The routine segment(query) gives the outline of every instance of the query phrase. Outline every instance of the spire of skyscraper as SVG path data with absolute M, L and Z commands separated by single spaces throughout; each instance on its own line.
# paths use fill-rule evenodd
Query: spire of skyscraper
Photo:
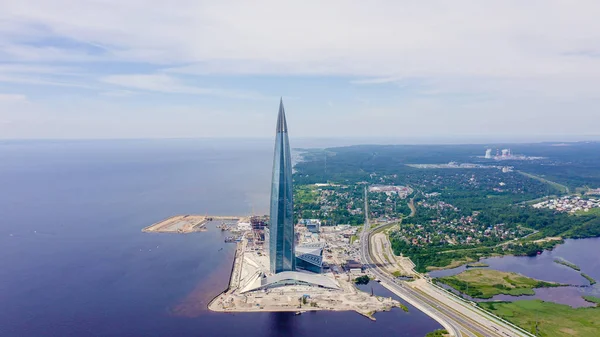
M 269 239 L 270 271 L 275 274 L 284 271 L 295 271 L 294 239 L 293 208 L 292 185 L 292 170 L 290 150 L 288 136 L 288 132 L 282 98 L 280 104 L 277 123 L 272 176 L 270 212 Z
M 279 111 L 278 116 L 276 132 L 278 133 L 281 132 L 286 132 L 287 134 L 287 125 L 285 116 L 285 112 L 282 99 L 281 97 L 280 102 Z

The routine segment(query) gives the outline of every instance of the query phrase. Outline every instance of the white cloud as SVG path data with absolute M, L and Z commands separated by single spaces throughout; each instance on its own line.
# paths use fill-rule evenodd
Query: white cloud
M 112 75 L 101 78 L 103 82 L 119 86 L 136 89 L 166 93 L 177 93 L 184 94 L 207 95 L 223 97 L 249 99 L 262 99 L 266 97 L 254 92 L 246 91 L 229 90 L 214 88 L 204 88 L 186 84 L 184 81 L 166 74 L 129 74 L 125 75 Z
M 0 93 L 0 102 L 9 102 L 22 101 L 26 101 L 27 99 L 27 97 L 25 95 L 21 94 L 6 94 Z
M 355 80 L 350 81 L 350 83 L 355 84 L 381 84 L 397 82 L 403 80 L 403 78 L 401 77 L 383 77 L 381 78 L 371 78 Z
M 34 64 L 12 63 L 5 63 L 0 65 L 0 74 L 42 74 L 53 74 L 70 75 L 74 75 L 78 74 L 77 68 L 62 66 L 52 66 L 40 64 Z
M 110 90 L 112 91 L 108 91 L 102 92 L 100 94 L 101 96 L 114 97 L 130 97 L 136 95 L 136 93 L 135 91 L 127 90 Z
M 90 55 L 82 52 L 53 46 L 36 46 L 11 44 L 9 45 L 3 45 L 0 54 L 1 55 L 10 60 L 22 62 L 81 62 L 100 61 L 104 59 L 102 57 Z
M 75 98 L 54 101 L 51 105 L 34 102 L 26 104 L 8 104 L 0 100 L 0 139 L 29 138 L 49 139 L 54 138 L 92 138 L 103 139 L 126 138 L 173 138 L 224 137 L 232 136 L 223 130 L 243 130 L 236 136 L 263 137 L 275 129 L 272 119 L 243 106 L 226 110 L 206 107 L 201 104 L 160 104 L 133 102 L 129 100 L 104 100 L 99 97 L 89 98 Z M 260 124 L 256 127 L 247 127 L 258 120 Z
M 23 84 L 43 85 L 48 86 L 72 87 L 92 89 L 93 85 L 86 83 L 82 80 L 83 72 L 78 68 L 67 66 L 60 66 L 37 64 L 11 63 L 0 64 L 0 82 Z
M 596 19 L 600 4 L 596 1 L 581 1 L 576 4 L 559 0 L 521 2 L 517 1 L 432 1 L 426 2 L 396 1 L 351 2 L 342 0 L 293 2 L 269 1 L 235 1 L 229 0 L 214 2 L 180 1 L 175 4 L 156 0 L 104 1 L 58 0 L 50 2 L 41 0 L 22 0 L 3 3 L 2 18 L 8 21 L 13 42 L 38 36 L 41 31 L 29 29 L 32 25 L 46 27 L 45 31 L 87 45 L 99 45 L 106 49 L 104 57 L 146 61 L 198 63 L 196 71 L 225 73 L 236 72 L 325 73 L 373 76 L 397 75 L 468 74 L 494 75 L 551 73 L 557 71 L 556 66 L 571 67 L 571 71 L 581 71 L 577 64 L 564 58 L 565 53 L 588 50 L 600 41 L 600 25 Z M 48 59 L 55 59 L 61 47 L 46 47 Z M 20 46 L 15 55 L 28 56 L 28 46 Z M 35 49 L 35 57 L 43 58 L 44 54 Z
M 175 4 L 158 0 L 102 1 L 58 0 L 50 2 L 42 0 L 21 0 L 2 3 L 0 17 L 5 23 L 0 29 L 8 39 L 2 49 L 8 59 L 41 62 L 65 61 L 78 62 L 112 61 L 146 62 L 164 65 L 170 72 L 190 74 L 329 75 L 367 77 L 354 82 L 365 84 L 386 83 L 405 78 L 446 78 L 451 77 L 537 79 L 540 85 L 549 78 L 600 78 L 600 61 L 598 57 L 600 41 L 600 24 L 596 14 L 600 12 L 600 2 L 591 0 L 574 3 L 561 0 L 533 1 L 474 1 L 470 0 L 417 2 L 411 1 L 380 0 L 369 2 L 353 2 L 341 0 L 321 1 L 312 0 L 299 2 L 226 0 L 217 2 L 179 1 Z M 65 42 L 44 46 L 44 38 L 59 37 Z M 570 85 L 563 88 L 575 93 L 583 87 Z
M 22 85 L 51 85 L 65 88 L 78 87 L 96 90 L 98 99 L 116 96 L 135 98 L 131 93 L 155 92 L 251 99 L 271 98 L 255 92 L 272 90 L 274 95 L 290 87 L 300 106 L 306 103 L 307 119 L 319 116 L 319 125 L 329 125 L 322 132 L 329 135 L 330 123 L 340 119 L 309 110 L 312 99 L 333 115 L 339 110 L 359 121 L 378 111 L 383 111 L 379 118 L 391 125 L 404 123 L 406 119 L 385 115 L 405 113 L 420 116 L 420 121 L 407 119 L 415 132 L 466 132 L 462 127 L 486 125 L 474 122 L 476 114 L 504 120 L 496 115 L 508 109 L 514 118 L 523 117 L 532 126 L 532 118 L 542 111 L 553 116 L 544 120 L 556 131 L 562 130 L 564 112 L 573 109 L 562 102 L 575 101 L 580 111 L 574 113 L 585 122 L 600 96 L 600 22 L 600 1 L 530 0 L 498 0 L 412 1 L 390 0 L 358 1 L 334 0 L 325 1 L 309 0 L 297 2 L 269 0 L 176 1 L 148 0 L 21 0 L 0 2 L 0 62 L 13 62 L 7 65 L 0 63 L 0 82 Z M 302 84 L 258 89 L 251 80 L 241 80 L 232 88 L 223 87 L 248 74 L 293 81 L 304 76 L 327 79 L 338 77 L 355 85 L 350 89 L 332 84 L 331 93 L 315 98 L 310 96 L 321 92 L 293 91 Z M 460 118 L 447 119 L 437 129 L 427 126 L 432 121 L 444 119 L 447 113 L 456 113 Z M 464 100 L 450 104 L 439 97 L 467 95 Z M 355 123 L 347 125 L 350 134 L 357 131 Z M 390 86 L 384 92 L 368 85 Z M 321 104 L 331 98 L 336 106 L 330 107 Z M 345 99 L 360 102 L 344 107 Z M 264 108 L 255 102 L 246 109 Z M 407 95 L 395 100 L 396 93 Z M 320 132 L 317 125 L 309 132 Z M 471 100 L 472 105 L 465 107 L 464 102 Z M 421 102 L 422 97 L 435 103 Z
M 91 89 L 95 87 L 89 84 L 72 82 L 68 81 L 54 80 L 47 78 L 41 78 L 37 76 L 28 76 L 20 75 L 4 76 L 0 74 L 0 82 L 16 83 L 23 84 L 41 85 L 48 86 L 69 87 Z
M 127 75 L 112 75 L 101 78 L 101 81 L 111 84 L 138 89 L 171 93 L 198 93 L 203 92 L 203 89 L 190 87 L 180 83 L 175 79 L 167 75 L 159 74 L 129 74 Z

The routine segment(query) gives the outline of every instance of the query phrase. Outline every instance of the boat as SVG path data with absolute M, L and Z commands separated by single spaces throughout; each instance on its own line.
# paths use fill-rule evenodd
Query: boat
M 294 314 L 296 315 L 300 315 L 303 313 L 299 311 L 298 311 Z

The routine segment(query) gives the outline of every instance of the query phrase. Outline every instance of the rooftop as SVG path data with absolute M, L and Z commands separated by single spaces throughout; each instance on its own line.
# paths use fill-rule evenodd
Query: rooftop
M 339 289 L 339 285 L 332 279 L 328 277 L 318 274 L 307 273 L 294 271 L 285 271 L 263 279 L 261 283 L 261 288 L 267 288 L 270 286 L 276 286 L 279 282 L 279 284 L 284 283 L 287 281 L 291 281 L 308 285 L 317 286 L 333 289 Z

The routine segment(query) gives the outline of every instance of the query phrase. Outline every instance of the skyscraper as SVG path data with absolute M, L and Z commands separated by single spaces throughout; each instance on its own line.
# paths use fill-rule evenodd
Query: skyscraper
M 282 99 L 280 103 L 277 123 L 272 176 L 270 211 L 269 240 L 270 270 L 273 274 L 285 271 L 295 271 L 294 241 L 293 205 L 292 186 L 292 169 L 287 127 L 285 114 Z

